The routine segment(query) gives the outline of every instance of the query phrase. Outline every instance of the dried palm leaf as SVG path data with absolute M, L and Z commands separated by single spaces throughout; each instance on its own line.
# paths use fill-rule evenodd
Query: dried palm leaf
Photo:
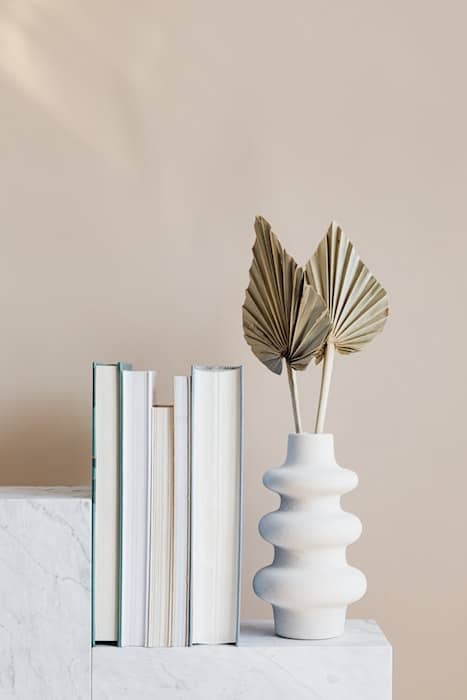
M 329 336 L 317 355 L 316 362 L 320 362 L 324 358 L 323 372 L 316 428 L 316 432 L 321 432 L 323 428 L 335 350 L 343 354 L 347 354 L 359 351 L 383 329 L 389 313 L 387 293 L 361 260 L 352 243 L 339 226 L 334 221 L 305 268 L 306 280 L 323 298 L 326 302 L 332 326 Z
M 312 286 L 306 284 L 304 271 L 282 247 L 267 221 L 262 216 L 255 219 L 256 240 L 253 249 L 253 260 L 250 270 L 250 280 L 243 307 L 243 326 L 245 339 L 258 359 L 277 375 L 282 373 L 283 358 L 286 362 L 297 432 L 302 432 L 294 371 L 304 370 L 314 356 L 318 354 L 330 330 L 330 321 L 325 302 Z

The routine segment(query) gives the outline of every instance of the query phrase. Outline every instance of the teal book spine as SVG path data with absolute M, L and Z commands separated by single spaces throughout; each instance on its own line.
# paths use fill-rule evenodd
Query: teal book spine
M 92 366 L 92 420 L 91 433 L 92 437 L 91 442 L 91 482 L 92 504 L 91 548 L 91 644 L 95 647 L 95 602 L 94 598 L 95 582 L 95 523 L 96 501 L 96 448 L 95 411 L 96 401 L 95 392 L 96 380 L 95 382 L 96 367 L 97 363 L 93 361 Z
M 133 365 L 123 362 L 110 363 L 92 362 L 92 423 L 91 432 L 92 436 L 91 443 L 92 454 L 91 463 L 92 520 L 91 541 L 91 645 L 96 646 L 95 625 L 95 532 L 96 510 L 96 479 L 99 467 L 96 457 L 96 367 L 101 366 L 117 366 L 119 375 L 118 384 L 119 389 L 118 393 L 119 447 L 118 461 L 119 493 L 118 511 L 119 515 L 118 548 L 119 553 L 118 564 L 118 578 L 117 587 L 118 593 L 117 612 L 117 645 L 120 645 L 121 595 L 121 425 L 122 405 L 121 382 L 122 370 L 131 369 Z
M 118 509 L 118 521 L 119 525 L 118 536 L 118 599 L 117 622 L 117 645 L 121 647 L 122 613 L 122 514 L 123 492 L 122 463 L 123 442 L 122 444 L 123 434 L 123 371 L 133 369 L 132 364 L 118 362 L 119 370 L 119 377 L 118 381 L 119 387 L 119 408 L 118 412 L 119 430 L 119 454 L 118 467 L 119 485 L 118 492 L 119 496 Z

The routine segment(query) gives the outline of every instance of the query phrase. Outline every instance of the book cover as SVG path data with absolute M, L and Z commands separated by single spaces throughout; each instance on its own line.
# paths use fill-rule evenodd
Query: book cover
M 94 647 L 97 641 L 118 643 L 119 591 L 119 571 L 120 529 L 118 523 L 120 500 L 119 480 L 121 456 L 120 430 L 121 426 L 121 374 L 124 369 L 129 369 L 131 365 L 123 362 L 109 363 L 93 362 L 92 369 L 92 462 L 91 472 L 92 492 L 92 516 L 91 631 L 91 642 Z M 106 560 L 103 566 L 115 571 L 115 580 L 112 584 L 111 570 L 107 581 L 102 580 L 98 563 L 105 549 L 96 534 L 96 525 L 101 515 L 104 525 L 107 521 L 111 530 L 115 529 L 115 536 L 109 538 L 114 541 L 115 548 L 110 544 L 111 553 L 104 553 Z M 101 588 L 106 587 L 109 600 L 104 604 L 109 606 L 103 613 L 107 621 L 102 619 L 101 610 L 96 611 L 96 568 L 98 569 L 97 580 L 99 602 L 107 595 Z M 104 483 L 107 479 L 111 480 L 114 473 L 114 482 L 109 490 L 109 485 Z M 98 405 L 98 393 L 105 406 Z M 103 386 L 98 385 L 98 374 L 102 378 Z M 98 497 L 98 484 L 102 479 L 101 490 Z M 112 608 L 115 616 L 115 623 L 111 622 Z M 100 503 L 100 495 L 104 496 L 104 501 Z M 99 513 L 96 509 L 99 500 Z

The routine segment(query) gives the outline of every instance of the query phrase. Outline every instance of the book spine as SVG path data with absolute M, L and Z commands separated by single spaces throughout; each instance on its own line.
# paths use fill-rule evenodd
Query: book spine
M 187 646 L 187 619 L 188 599 L 187 591 L 188 583 L 189 499 L 189 469 L 188 465 L 189 451 L 188 441 L 189 433 L 189 378 L 177 375 L 174 379 L 174 423 L 173 427 L 174 447 L 174 487 L 173 491 L 174 505 L 173 588 L 173 616 L 172 625 L 174 633 L 172 641 L 174 646 Z
M 191 598 L 190 594 L 191 586 L 191 514 L 192 507 L 191 490 L 191 437 L 192 411 L 192 377 L 188 375 L 187 380 L 187 448 L 188 452 L 187 457 L 187 468 L 188 472 L 187 477 L 187 579 L 186 586 L 187 584 L 186 633 L 186 645 L 190 646 L 191 624 Z
M 238 551 L 238 565 L 237 588 L 237 609 L 236 632 L 235 644 L 238 645 L 240 632 L 241 589 L 242 569 L 243 537 L 243 498 L 244 476 L 244 371 L 243 366 L 240 366 L 240 447 L 240 460 L 239 499 L 239 528 Z
M 148 610 L 149 563 L 148 559 L 149 537 L 149 511 L 150 503 L 149 484 L 151 464 L 150 448 L 152 439 L 151 412 L 154 395 L 156 373 L 144 371 L 129 372 L 122 371 L 122 405 L 123 403 L 121 490 L 120 530 L 121 534 L 121 584 L 120 627 L 119 642 L 121 646 L 145 646 L 147 641 L 148 625 L 147 620 Z
M 123 370 L 132 370 L 132 365 L 128 363 L 118 362 L 118 419 L 119 429 L 118 452 L 118 565 L 117 574 L 118 578 L 117 585 L 117 646 L 121 646 L 122 622 L 122 541 L 123 537 L 122 532 L 122 514 L 123 492 L 123 393 Z
M 92 419 L 91 432 L 92 438 L 91 449 L 92 453 L 91 458 L 91 491 L 92 495 L 91 518 L 91 645 L 94 646 L 96 642 L 95 637 L 95 528 L 96 506 L 96 438 L 95 434 L 96 410 L 96 363 L 92 362 Z
M 193 490 L 193 472 L 192 468 L 193 458 L 193 427 L 194 413 L 193 409 L 196 384 L 195 377 L 196 376 L 195 367 L 191 367 L 189 402 L 189 431 L 188 435 L 189 455 L 189 465 L 188 486 L 190 497 L 190 501 L 188 517 L 189 526 L 188 577 L 189 581 L 188 586 L 188 618 L 187 645 L 192 647 L 193 641 L 193 616 L 192 593 L 193 553 L 192 541 L 193 525 L 193 502 L 192 498 Z
M 145 646 L 150 646 L 150 609 L 151 569 L 150 565 L 153 533 L 151 523 L 151 518 L 152 510 L 154 506 L 153 499 L 154 459 L 153 450 L 153 443 L 155 435 L 155 429 L 153 409 L 153 376 L 149 371 L 146 376 L 146 396 L 147 404 L 146 411 L 147 431 L 146 435 L 147 439 L 146 451 L 147 457 L 147 481 L 148 487 L 147 492 L 146 515 L 146 568 L 145 572 L 146 584 L 146 593 L 145 608 L 146 612 L 145 621 Z

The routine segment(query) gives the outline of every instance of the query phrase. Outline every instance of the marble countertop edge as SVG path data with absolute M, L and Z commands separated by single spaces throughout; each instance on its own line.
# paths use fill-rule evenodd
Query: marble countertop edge
M 0 486 L 0 499 L 22 499 L 26 500 L 37 499 L 91 499 L 91 488 L 88 486 Z

